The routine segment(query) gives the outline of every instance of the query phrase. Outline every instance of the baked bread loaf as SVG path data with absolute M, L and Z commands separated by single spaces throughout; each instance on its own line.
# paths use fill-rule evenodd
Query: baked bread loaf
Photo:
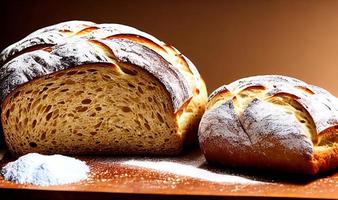
M 65 154 L 98 154 L 103 153 L 122 154 L 173 155 L 179 153 L 185 144 L 197 139 L 198 124 L 204 111 L 207 100 L 207 94 L 205 85 L 194 65 L 183 55 L 173 47 L 162 42 L 150 35 L 130 27 L 117 24 L 99 24 L 83 21 L 71 21 L 44 28 L 34 32 L 18 42 L 8 47 L 1 53 L 0 84 L 1 117 L 6 144 L 11 152 L 16 155 L 20 155 L 33 152 L 48 154 L 60 153 Z
M 206 111 L 201 120 L 199 128 L 199 141 L 203 153 L 209 162 L 231 166 L 268 169 L 285 171 L 295 173 L 312 174 L 338 168 L 338 99 L 328 92 L 320 88 L 290 77 L 271 75 L 265 75 L 240 79 L 228 85 L 223 86 L 216 90 L 210 95 Z

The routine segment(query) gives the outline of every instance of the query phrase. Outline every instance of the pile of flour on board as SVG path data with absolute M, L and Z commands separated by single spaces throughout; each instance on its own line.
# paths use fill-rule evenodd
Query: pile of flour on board
M 17 159 L 16 161 L 8 163 L 7 165 L 2 168 L 1 173 L 5 180 L 8 180 L 23 184 L 28 183 L 41 186 L 56 185 L 67 184 L 77 182 L 86 179 L 90 170 L 86 163 L 77 159 L 70 157 L 59 155 L 43 155 L 36 153 L 29 153 Z

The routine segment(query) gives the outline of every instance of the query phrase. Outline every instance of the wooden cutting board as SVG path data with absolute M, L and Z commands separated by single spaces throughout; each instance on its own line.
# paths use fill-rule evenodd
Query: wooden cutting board
M 0 179 L 0 192 L 6 192 L 15 197 L 21 196 L 25 198 L 40 199 L 51 197 L 62 199 L 66 196 L 72 198 L 90 199 L 104 195 L 104 197 L 117 197 L 120 199 L 141 198 L 148 199 L 152 197 L 166 199 L 195 197 L 193 199 L 209 199 L 228 198 L 232 199 L 273 197 L 302 198 L 325 198 L 334 199 L 338 198 L 338 173 L 334 172 L 314 177 L 302 177 L 294 175 L 289 175 L 273 172 L 267 172 L 215 167 L 208 165 L 198 149 L 196 149 L 178 156 L 170 158 L 166 157 L 160 158 L 134 157 L 101 156 L 93 157 L 77 157 L 85 161 L 89 164 L 91 171 L 89 179 L 74 184 L 45 187 L 23 184 L 18 184 Z M 6 155 L 0 162 L 1 167 L 13 159 Z

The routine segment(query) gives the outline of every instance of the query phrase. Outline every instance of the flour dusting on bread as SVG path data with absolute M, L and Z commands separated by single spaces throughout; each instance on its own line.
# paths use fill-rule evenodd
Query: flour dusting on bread
M 228 85 L 223 86 L 215 90 L 209 97 L 209 101 L 207 105 L 207 110 L 202 118 L 199 129 L 199 139 L 202 150 L 209 161 L 228 165 L 275 169 L 292 172 L 296 172 L 313 174 L 338 167 L 338 103 L 337 98 L 321 88 L 290 77 L 274 75 L 266 75 L 264 76 L 257 76 L 240 79 Z M 233 138 L 241 138 L 244 132 L 250 140 L 250 145 L 247 145 L 247 138 L 239 142 Z M 234 150 L 239 154 L 233 154 Z M 233 108 L 228 106 L 234 104 Z M 235 113 L 233 116 L 228 113 Z

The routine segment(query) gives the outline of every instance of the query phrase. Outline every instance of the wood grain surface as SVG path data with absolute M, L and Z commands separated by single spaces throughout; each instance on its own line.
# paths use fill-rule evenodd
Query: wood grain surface
M 334 199 L 338 197 L 338 173 L 334 172 L 313 177 L 303 177 L 298 175 L 282 174 L 277 172 L 257 171 L 245 169 L 221 168 L 208 165 L 198 149 L 184 153 L 180 156 L 171 158 L 165 157 L 160 158 L 138 157 L 100 156 L 87 156 L 78 158 L 87 162 L 91 169 L 90 177 L 87 180 L 72 184 L 66 185 L 43 187 L 26 184 L 18 184 L 0 179 L 0 192 L 10 194 L 11 198 L 18 197 L 22 197 L 34 199 L 44 199 L 53 195 L 54 198 L 63 199 L 64 197 L 73 198 L 91 199 L 97 197 L 117 197 L 120 199 L 128 199 L 132 198 L 147 199 L 156 198 L 160 197 L 165 199 L 194 197 L 194 199 L 202 199 L 233 198 L 244 199 L 249 198 L 253 199 L 258 198 L 319 198 Z M 0 163 L 1 167 L 13 159 L 7 153 Z

